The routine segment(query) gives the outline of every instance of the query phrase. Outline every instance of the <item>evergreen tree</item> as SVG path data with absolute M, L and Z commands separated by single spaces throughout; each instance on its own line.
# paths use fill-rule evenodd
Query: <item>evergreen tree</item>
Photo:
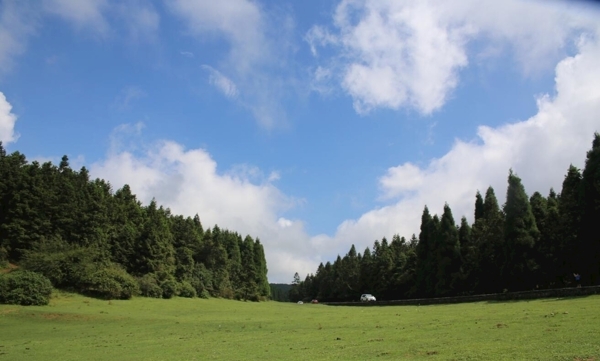
M 477 220 L 472 227 L 472 237 L 474 246 L 477 251 L 477 271 L 469 275 L 468 283 L 476 292 L 483 293 L 488 293 L 497 292 L 502 290 L 502 285 L 500 285 L 500 273 L 503 262 L 502 256 L 504 239 L 504 217 L 500 210 L 494 190 L 491 186 L 487 188 L 485 196 L 483 217 Z
M 505 220 L 504 232 L 505 240 L 504 249 L 503 282 L 506 288 L 511 287 L 511 290 L 521 290 L 530 289 L 535 286 L 535 281 L 533 277 L 533 271 L 537 268 L 533 254 L 533 248 L 539 236 L 539 231 L 536 224 L 527 195 L 519 177 L 512 173 L 512 169 L 509 174 L 506 201 L 504 206 Z
M 473 241 L 472 233 L 472 229 L 467 220 L 464 216 L 461 219 L 461 223 L 458 229 L 459 241 L 461 253 L 461 260 L 462 264 L 461 271 L 457 292 L 464 293 L 470 293 L 474 289 L 473 285 L 469 283 L 470 277 L 473 274 L 478 271 L 478 262 L 479 252 Z
M 162 207 L 158 208 L 154 198 L 145 210 L 145 216 L 140 237 L 136 243 L 135 248 L 134 274 L 143 275 L 149 273 L 156 273 L 173 274 L 175 263 L 172 235 L 170 231 L 167 213 Z
M 248 300 L 258 299 L 259 291 L 259 286 L 256 281 L 258 278 L 259 271 L 257 268 L 257 262 L 255 261 L 254 242 L 251 236 L 246 236 L 242 245 L 240 248 L 242 257 L 242 264 L 244 273 L 243 284 L 243 299 Z
M 558 207 L 560 218 L 560 229 L 559 246 L 562 250 L 565 257 L 565 267 L 570 273 L 583 272 L 580 269 L 580 254 L 584 252 L 585 248 L 581 243 L 580 230 L 581 230 L 582 202 L 582 196 L 581 192 L 582 188 L 582 176 L 580 171 L 577 167 L 570 165 L 562 185 L 562 190 L 559 198 Z M 569 275 L 569 282 L 573 276 Z
M 436 238 L 436 227 L 427 207 L 426 205 L 422 213 L 419 240 L 416 249 L 417 262 L 415 290 L 417 295 L 430 296 L 433 294 L 435 282 L 435 277 L 437 272 L 437 268 L 435 264 L 435 253 L 434 253 Z
M 256 270 L 256 282 L 258 290 L 258 295 L 265 299 L 270 296 L 270 289 L 267 276 L 268 271 L 265 256 L 264 249 L 258 238 L 257 238 L 254 245 L 254 258 Z
M 596 285 L 600 282 L 600 235 L 598 222 L 600 221 L 600 134 L 595 132 L 591 150 L 587 152 L 585 167 L 582 174 L 581 189 L 581 211 L 582 209 L 579 248 L 577 250 L 583 284 Z
M 436 250 L 436 256 L 437 274 L 435 288 L 435 293 L 438 297 L 455 293 L 455 285 L 456 281 L 460 276 L 461 259 L 459 237 L 451 210 L 447 203 L 444 205 L 444 212 L 440 221 L 439 236 L 439 242 Z
M 484 202 L 482 197 L 479 191 L 477 191 L 476 195 L 475 210 L 475 214 L 474 216 L 475 222 L 484 217 Z

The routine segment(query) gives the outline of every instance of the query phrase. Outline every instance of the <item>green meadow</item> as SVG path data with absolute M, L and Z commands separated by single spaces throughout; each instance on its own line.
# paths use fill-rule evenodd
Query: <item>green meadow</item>
M 600 360 L 600 296 L 564 299 L 547 299 L 531 301 L 466 303 L 453 305 L 362 307 L 350 307 L 269 302 L 256 303 L 215 299 L 194 299 L 176 298 L 169 300 L 140 298 L 124 301 L 106 301 L 65 293 L 54 294 L 49 306 L 30 306 L 0 305 L 0 361 L 9 360 L 253 360 L 586 360 Z

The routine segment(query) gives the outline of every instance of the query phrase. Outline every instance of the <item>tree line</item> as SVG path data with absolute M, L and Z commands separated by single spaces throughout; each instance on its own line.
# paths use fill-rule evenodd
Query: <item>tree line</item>
M 371 293 L 384 300 L 423 297 L 440 297 L 575 286 L 597 285 L 600 280 L 600 135 L 595 132 L 592 147 L 588 152 L 583 172 L 572 164 L 568 169 L 559 195 L 552 188 L 546 198 L 537 191 L 528 198 L 520 178 L 510 170 L 505 204 L 500 208 L 493 188 L 489 187 L 484 194 L 475 193 L 474 221 L 471 225 L 464 216 L 457 225 L 449 205 L 445 205 L 441 216 L 431 214 L 427 206 L 423 209 L 419 236 L 414 235 L 408 240 L 395 234 L 390 242 L 385 238 L 375 241 L 372 248 L 367 247 L 361 255 L 353 245 L 346 255 L 324 265 L 320 264 L 314 274 L 310 274 L 303 280 L 295 273 L 289 296 L 291 301 L 318 299 L 322 301 L 356 301 L 362 293 Z
M 7 154 L 0 141 L 0 266 L 10 263 L 48 278 L 54 287 L 68 289 L 108 298 L 128 298 L 137 293 L 145 296 L 170 298 L 174 295 L 207 297 L 209 296 L 249 300 L 266 300 L 270 294 L 264 250 L 260 240 L 218 227 L 204 229 L 197 214 L 194 218 L 173 214 L 154 200 L 144 207 L 127 184 L 114 192 L 109 183 L 100 179 L 91 179 L 85 166 L 78 172 L 70 168 L 68 159 L 65 155 L 57 167 L 51 163 L 28 162 L 25 156 L 18 152 Z

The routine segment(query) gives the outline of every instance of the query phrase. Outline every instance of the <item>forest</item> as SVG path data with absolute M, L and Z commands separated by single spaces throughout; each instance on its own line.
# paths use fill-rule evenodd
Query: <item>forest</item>
M 64 156 L 57 167 L 51 163 L 28 162 L 22 153 L 7 154 L 0 141 L 0 269 L 7 267 L 19 269 L 0 277 L 0 302 L 30 304 L 44 303 L 15 291 L 25 284 L 35 288 L 59 288 L 108 299 L 128 299 L 134 295 L 169 298 L 178 295 L 184 297 L 218 297 L 243 300 L 267 300 L 270 295 L 264 250 L 260 240 L 218 227 L 204 229 L 198 215 L 193 218 L 173 214 L 154 200 L 144 207 L 127 184 L 114 192 L 109 182 L 99 179 L 91 179 L 85 166 L 79 172 L 70 168 L 68 157 Z
M 324 265 L 320 264 L 314 274 L 310 274 L 303 280 L 295 273 L 289 296 L 291 301 L 317 299 L 321 301 L 357 301 L 362 293 L 372 293 L 380 300 L 439 297 L 552 288 L 598 285 L 600 276 L 600 135 L 595 132 L 591 150 L 588 151 L 583 171 L 572 165 L 567 170 L 560 194 L 551 189 L 547 197 L 537 192 L 528 197 L 521 180 L 513 171 L 509 171 L 505 205 L 499 206 L 493 187 L 489 187 L 483 195 L 477 190 L 474 205 L 474 222 L 470 225 L 465 216 L 456 224 L 450 205 L 446 204 L 440 217 L 425 206 L 422 212 L 419 236 L 413 235 L 409 240 L 395 234 L 389 242 L 386 238 L 375 241 L 372 248 L 368 247 L 360 254 L 353 244 L 346 255 Z

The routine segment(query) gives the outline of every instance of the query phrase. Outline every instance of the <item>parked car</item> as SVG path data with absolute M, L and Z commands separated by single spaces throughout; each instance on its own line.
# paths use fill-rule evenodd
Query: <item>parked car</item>
M 374 296 L 370 294 L 362 294 L 360 298 L 360 301 L 363 302 L 375 302 L 376 300 L 375 296 Z

